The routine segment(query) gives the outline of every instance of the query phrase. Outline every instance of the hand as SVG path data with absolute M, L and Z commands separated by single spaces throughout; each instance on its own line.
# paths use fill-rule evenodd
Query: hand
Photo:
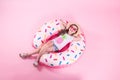
M 67 23 L 65 23 L 61 18 L 60 21 L 61 21 L 64 28 L 65 29 L 66 29 Z

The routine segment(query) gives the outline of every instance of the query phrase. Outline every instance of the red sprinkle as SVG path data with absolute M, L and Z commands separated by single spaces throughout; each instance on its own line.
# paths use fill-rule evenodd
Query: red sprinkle
M 84 51 L 82 48 L 81 51 Z
M 59 23 L 55 24 L 58 25 L 59 25 Z
M 45 32 L 47 32 L 47 29 L 45 29 Z
M 47 61 L 49 60 L 45 59 L 46 62 L 49 62 Z
M 46 27 L 50 28 L 52 27 L 48 26 Z
M 53 59 L 55 61 L 58 59 Z
M 65 60 L 65 57 L 63 57 L 63 60 Z
M 72 50 L 70 51 L 74 53 L 74 51 Z
M 57 18 L 55 21 L 57 22 Z
M 50 55 L 50 58 L 52 58 L 52 55 Z

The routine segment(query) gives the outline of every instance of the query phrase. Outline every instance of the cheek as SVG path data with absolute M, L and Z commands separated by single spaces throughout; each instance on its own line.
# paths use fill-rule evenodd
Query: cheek
M 71 27 L 70 30 L 71 32 L 75 32 L 74 31 Z

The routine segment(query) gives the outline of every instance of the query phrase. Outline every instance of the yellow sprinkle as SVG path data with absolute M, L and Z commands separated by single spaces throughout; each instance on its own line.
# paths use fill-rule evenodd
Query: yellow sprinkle
M 77 46 L 75 46 L 75 49 L 77 49 Z
M 57 54 L 54 54 L 55 57 L 57 57 Z
M 45 33 L 44 38 L 45 40 L 47 35 Z
M 75 60 L 73 59 L 68 59 L 72 62 L 75 62 Z

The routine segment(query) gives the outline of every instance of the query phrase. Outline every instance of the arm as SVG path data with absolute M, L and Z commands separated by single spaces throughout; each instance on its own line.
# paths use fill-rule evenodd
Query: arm
M 62 24 L 62 28 L 65 29 L 66 29 L 68 22 L 65 23 L 61 18 L 60 20 Z
M 56 32 L 54 33 L 46 38 L 47 39 L 42 40 L 44 45 L 46 43 L 50 40 L 54 40 L 53 39 L 59 36 L 58 33 L 59 32 Z
M 81 40 L 81 37 L 74 37 L 73 41 L 77 41 Z

